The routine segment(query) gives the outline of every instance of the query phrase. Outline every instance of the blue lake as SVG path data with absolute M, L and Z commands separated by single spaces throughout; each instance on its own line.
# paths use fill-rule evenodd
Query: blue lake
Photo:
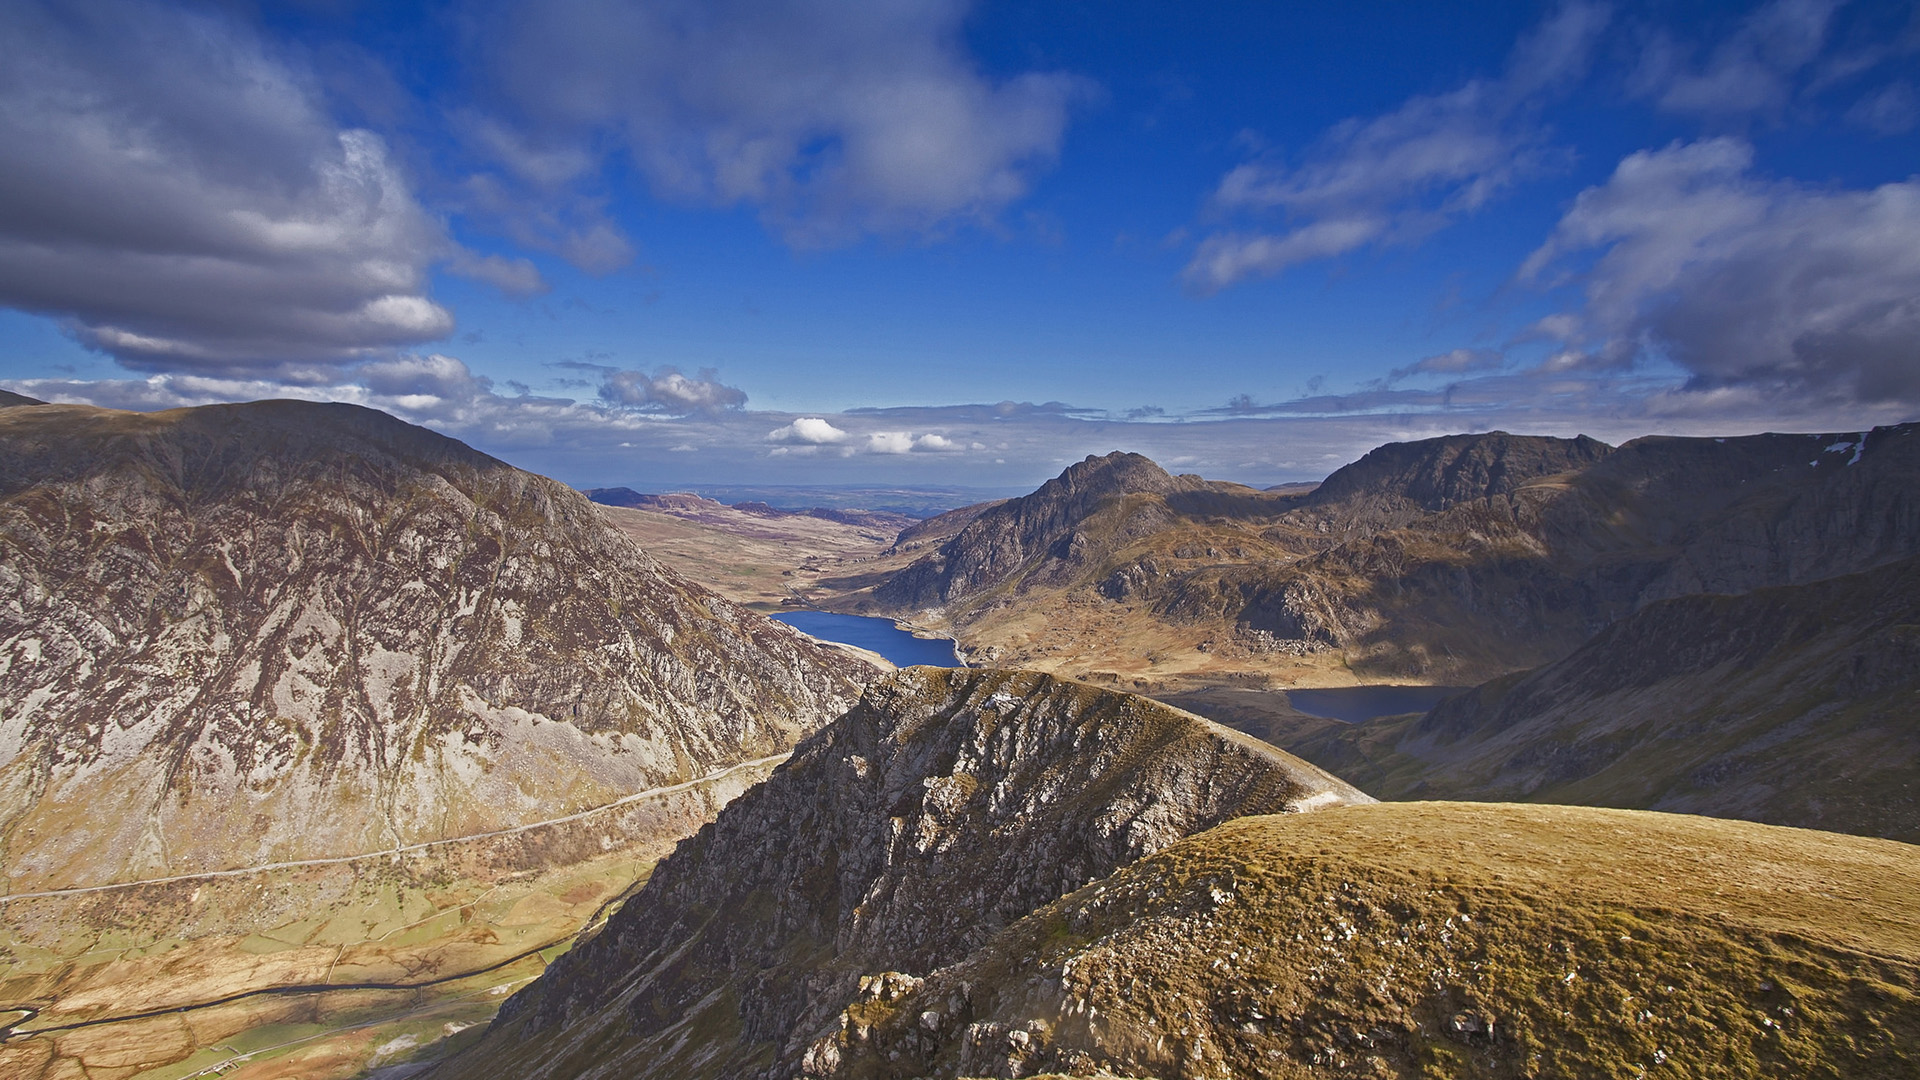
M 1459 693 L 1468 688 L 1460 687 L 1376 685 L 1338 688 L 1292 689 L 1284 692 L 1295 710 L 1313 715 L 1353 723 L 1360 723 L 1377 717 L 1427 711 L 1441 700 Z
M 952 639 L 923 639 L 899 628 L 889 619 L 814 611 L 789 611 L 770 616 L 816 638 L 855 646 L 873 651 L 898 666 L 930 665 L 944 667 L 965 666 L 958 660 Z

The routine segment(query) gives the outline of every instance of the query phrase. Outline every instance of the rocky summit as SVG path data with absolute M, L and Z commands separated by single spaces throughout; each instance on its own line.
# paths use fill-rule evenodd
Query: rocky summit
M 838 1028 L 840 1011 L 874 995 L 891 995 L 964 956 L 1042 905 L 1183 838 L 1242 815 L 1309 811 L 1372 802 L 1356 789 L 1259 741 L 1149 700 L 1035 673 L 913 668 L 874 684 L 852 710 L 800 746 L 788 762 L 679 848 L 598 935 L 557 961 L 540 980 L 511 999 L 480 1043 L 432 1071 L 434 1077 L 785 1077 L 824 1067 L 815 1046 Z
M 13 893 L 369 852 L 545 820 L 782 751 L 848 706 L 869 669 L 669 573 L 604 520 L 583 496 L 436 434 L 361 407 L 278 401 L 139 414 L 77 406 L 21 405 L 0 410 L 0 861 Z

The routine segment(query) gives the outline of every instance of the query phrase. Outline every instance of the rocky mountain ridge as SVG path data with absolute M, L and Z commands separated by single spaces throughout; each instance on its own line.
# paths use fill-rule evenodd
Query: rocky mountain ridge
M 1372 801 L 1350 786 L 1253 739 L 1147 700 L 1031 673 L 913 668 L 872 685 L 854 709 L 801 746 L 790 761 L 675 852 L 602 934 L 555 963 L 549 975 L 511 999 L 480 1045 L 434 1070 L 434 1077 L 792 1076 L 825 1026 L 868 988 L 938 969 L 1051 899 L 1196 831 L 1244 814 L 1315 810 Z
M 867 668 L 671 574 L 606 523 L 583 496 L 430 432 L 357 406 L 265 402 L 144 414 L 54 405 L 0 410 L 0 729 L 0 857 L 14 892 L 370 851 L 544 820 L 784 750 L 852 701 Z

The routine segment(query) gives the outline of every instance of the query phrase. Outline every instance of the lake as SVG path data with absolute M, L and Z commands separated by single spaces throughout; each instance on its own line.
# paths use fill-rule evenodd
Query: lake
M 964 666 L 957 657 L 954 641 L 944 638 L 931 639 L 917 638 L 886 618 L 848 615 L 816 611 L 789 611 L 770 616 L 816 638 L 871 650 L 900 667 L 923 665 L 946 667 Z
M 1291 689 L 1284 692 L 1295 710 L 1313 715 L 1353 723 L 1359 723 L 1381 716 L 1428 711 L 1441 700 L 1462 692 L 1466 687 L 1376 685 L 1337 688 Z

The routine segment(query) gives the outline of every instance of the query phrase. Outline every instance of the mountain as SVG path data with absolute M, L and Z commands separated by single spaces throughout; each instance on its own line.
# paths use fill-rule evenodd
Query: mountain
M 1849 435 L 1764 435 L 1725 439 L 1649 437 L 1630 442 L 1576 471 L 1504 482 L 1486 496 L 1409 518 L 1368 513 L 1381 496 L 1335 475 L 1282 525 L 1338 538 L 1324 549 L 1282 565 L 1238 564 L 1197 575 L 1166 596 L 1162 609 L 1173 618 L 1225 620 L 1304 650 L 1337 651 L 1346 666 L 1386 677 L 1411 677 L 1432 681 L 1490 675 L 1560 659 L 1608 624 L 1656 600 L 1699 592 L 1738 592 L 1864 570 L 1920 551 L 1920 424 Z
M 888 614 L 955 635 L 971 656 L 1159 689 L 1253 678 L 1294 686 L 1378 682 L 1469 683 L 1560 659 L 1609 624 L 1657 600 L 1703 592 L 1738 592 L 1858 572 L 1920 552 L 1920 424 L 1848 434 L 1636 439 L 1616 449 L 1591 439 L 1469 434 L 1380 447 L 1307 492 L 1267 492 L 1168 474 L 1137 454 L 1089 458 L 1027 496 L 981 512 L 938 550 L 891 574 L 848 579 L 838 609 Z
M 856 1079 L 1046 1075 L 1157 1078 L 1701 1077 L 1874 1078 L 1916 1075 L 1920 1052 L 1920 848 L 1888 841 L 1675 815 L 1570 807 L 1388 802 L 1311 815 L 1243 817 L 1168 847 L 1025 917 L 958 961 L 922 978 L 890 973 L 865 980 L 862 993 L 806 1051 L 806 1077 Z
M 1346 784 L 1258 741 L 1145 699 L 1032 673 L 912 668 L 872 685 L 855 708 L 799 747 L 791 759 L 675 852 L 598 936 L 559 959 L 540 980 L 511 998 L 480 1043 L 432 1072 L 435 1077 L 793 1076 L 807 1047 L 872 986 L 899 987 L 957 960 L 1039 906 L 1195 832 L 1250 813 L 1299 812 L 1372 801 Z
M 0 857 L 13 892 L 367 852 L 549 819 L 785 750 L 851 702 L 869 669 L 671 574 L 605 521 L 579 493 L 367 408 L 281 401 L 142 414 L 55 405 L 0 410 L 0 642 Z
M 1611 454 L 1613 447 L 1582 435 L 1573 439 L 1514 435 L 1499 431 L 1479 435 L 1452 435 L 1417 442 L 1385 444 L 1332 474 L 1305 499 L 1305 506 L 1341 508 L 1350 519 L 1366 515 L 1376 526 L 1383 521 L 1406 521 L 1421 513 L 1436 513 L 1487 498 L 1509 494 L 1531 480 L 1583 470 Z
M 1560 662 L 1498 679 L 1444 702 L 1424 716 L 1385 719 L 1358 725 L 1302 724 L 1281 744 L 1384 797 L 1575 803 L 1706 814 L 1920 842 L 1920 557 L 1871 570 L 1802 585 L 1761 589 L 1740 595 L 1692 595 L 1653 603 L 1612 625 Z

